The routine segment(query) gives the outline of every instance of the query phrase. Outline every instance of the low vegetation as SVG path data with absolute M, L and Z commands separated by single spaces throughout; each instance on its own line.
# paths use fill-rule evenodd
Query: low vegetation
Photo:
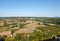
M 11 18 L 1 18 L 0 21 L 2 20 L 2 22 L 0 22 L 0 24 L 2 24 L 2 25 L 0 25 L 0 40 L 2 40 L 2 41 L 47 41 L 48 40 L 48 41 L 53 41 L 48 39 L 52 39 L 53 37 L 57 35 L 60 35 L 60 18 L 47 18 L 47 17 L 42 18 L 42 17 L 40 18 L 40 17 L 34 17 L 33 19 L 32 17 L 21 17 L 19 18 L 19 17 L 13 17 L 13 18 L 11 17 Z M 5 33 L 6 31 L 9 31 L 9 34 Z M 10 19 L 11 21 L 8 21 Z M 27 23 L 26 21 L 28 21 Z M 17 34 L 16 32 L 18 32 Z M 27 33 L 28 31 L 29 33 Z M 2 26 L 2 25 L 4 25 Z M 13 20 L 13 21 L 12 20 Z M 8 22 L 7 21 L 8 21 Z M 5 31 L 5 32 L 4 31 Z M 31 31 L 31 32 L 30 31 Z

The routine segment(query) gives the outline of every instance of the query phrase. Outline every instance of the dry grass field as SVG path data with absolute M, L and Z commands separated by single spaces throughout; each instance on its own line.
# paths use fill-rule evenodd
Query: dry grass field
M 5 40 L 9 41 L 8 38 L 10 38 L 13 39 L 14 38 L 15 39 L 15 37 L 17 37 L 18 39 L 21 37 L 25 37 L 21 39 L 25 39 L 26 38 L 28 40 L 27 35 L 28 37 L 32 38 L 31 41 L 34 40 L 34 41 L 39 41 L 41 39 L 41 40 L 45 40 L 45 39 L 51 39 L 53 36 L 60 35 L 60 25 L 59 24 L 56 24 L 56 22 L 55 23 L 52 22 L 52 23 L 49 23 L 49 21 L 44 21 L 44 20 L 42 21 L 41 20 L 37 19 L 36 20 L 32 18 L 32 19 L 31 18 L 30 19 L 28 18 L 28 19 L 19 18 L 19 19 L 18 18 L 17 19 L 4 19 L 4 20 L 0 21 L 0 35 L 2 37 L 4 36 L 4 37 L 7 36 L 7 39 Z M 39 38 L 41 38 L 39 39 Z M 47 19 L 46 19 L 47 20 Z M 59 21 L 58 21 L 59 22 Z M 16 36 L 17 35 L 17 36 Z M 20 35 L 21 35 L 21 36 Z M 18 38 L 19 37 L 19 38 Z M 37 40 L 36 40 L 37 39 Z M 24 41 L 24 40 L 23 40 Z

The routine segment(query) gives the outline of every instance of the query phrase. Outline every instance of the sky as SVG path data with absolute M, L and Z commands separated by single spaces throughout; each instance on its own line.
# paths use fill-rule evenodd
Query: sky
M 35 17 L 60 17 L 60 0 L 0 0 L 0 17 L 6 17 L 19 16 L 19 17 L 22 16 Z

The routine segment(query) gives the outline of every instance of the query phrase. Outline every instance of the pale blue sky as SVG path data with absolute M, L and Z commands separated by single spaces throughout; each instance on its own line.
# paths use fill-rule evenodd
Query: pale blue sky
M 13 16 L 29 16 L 42 17 L 60 17 L 60 0 L 0 0 L 0 17 L 6 17 L 10 16 L 8 17 Z

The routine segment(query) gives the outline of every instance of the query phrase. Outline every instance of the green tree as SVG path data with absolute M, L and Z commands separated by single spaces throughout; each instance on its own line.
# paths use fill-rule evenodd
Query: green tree
M 19 26 L 19 28 L 25 28 L 23 27 L 27 24 L 23 23 L 20 23 Z
M 15 30 L 13 29 L 11 29 L 11 33 L 12 37 Z
M 18 34 L 20 33 L 16 34 L 16 36 L 14 38 L 18 41 L 25 41 L 24 36 L 23 34 Z

